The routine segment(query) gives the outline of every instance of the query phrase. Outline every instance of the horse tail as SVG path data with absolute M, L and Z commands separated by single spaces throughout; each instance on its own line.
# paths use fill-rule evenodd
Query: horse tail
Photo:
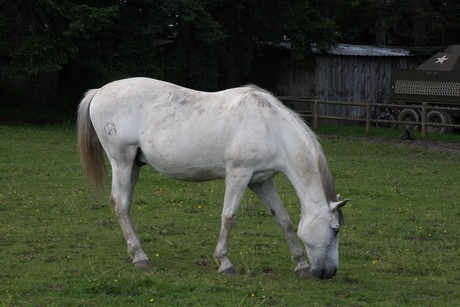
M 107 172 L 104 157 L 104 151 L 102 146 L 91 121 L 90 114 L 90 105 L 98 90 L 89 90 L 85 95 L 78 108 L 77 123 L 77 135 L 80 158 L 83 170 L 89 182 L 97 188 L 103 191 L 104 187 L 104 183 Z

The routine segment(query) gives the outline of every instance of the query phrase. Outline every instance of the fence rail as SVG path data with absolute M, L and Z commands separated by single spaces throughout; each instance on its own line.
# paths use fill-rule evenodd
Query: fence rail
M 377 124 L 408 125 L 416 127 L 420 126 L 422 137 L 427 138 L 428 127 L 442 127 L 460 129 L 460 125 L 449 123 L 443 123 L 427 122 L 427 116 L 428 112 L 434 110 L 448 112 L 456 112 L 460 113 L 460 107 L 442 107 L 435 105 L 431 105 L 427 102 L 417 105 L 380 104 L 372 103 L 370 101 L 362 102 L 347 102 L 322 100 L 305 97 L 287 96 L 279 96 L 278 99 L 285 102 L 302 102 L 311 105 L 310 111 L 299 111 L 298 113 L 304 117 L 311 118 L 312 120 L 312 125 L 314 129 L 319 128 L 319 119 L 360 122 L 365 123 L 366 133 L 369 133 L 372 124 Z M 384 109 L 395 109 L 399 110 L 406 109 L 412 109 L 418 111 L 421 115 L 421 120 L 417 122 L 415 121 L 387 120 L 372 118 L 372 114 L 373 108 Z M 320 107 L 321 104 L 347 106 L 359 106 L 364 108 L 364 117 L 349 117 L 321 114 Z

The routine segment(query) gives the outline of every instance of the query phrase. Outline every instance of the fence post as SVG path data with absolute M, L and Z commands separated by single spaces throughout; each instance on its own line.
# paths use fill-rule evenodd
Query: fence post
M 371 124 L 370 119 L 371 121 L 371 114 L 370 101 L 368 100 L 366 100 L 365 105 L 365 109 L 366 127 L 366 134 L 369 134 L 370 132 Z
M 427 137 L 427 127 L 426 123 L 427 117 L 427 102 L 423 102 L 422 106 L 421 119 L 422 123 L 421 124 L 421 128 L 422 136 L 425 140 Z
M 319 127 L 318 116 L 319 107 L 318 104 L 318 99 L 316 98 L 314 99 L 313 110 L 313 128 L 316 129 Z

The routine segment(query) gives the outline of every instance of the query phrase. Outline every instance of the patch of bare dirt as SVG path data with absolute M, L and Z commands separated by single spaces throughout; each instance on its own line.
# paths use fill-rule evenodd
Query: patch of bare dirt
M 437 152 L 445 152 L 453 154 L 457 154 L 460 155 L 460 143 L 455 143 L 439 142 L 424 140 L 412 140 L 390 139 L 377 138 L 373 139 L 367 139 L 374 142 L 385 143 L 411 147 L 417 148 L 421 148 L 427 150 Z

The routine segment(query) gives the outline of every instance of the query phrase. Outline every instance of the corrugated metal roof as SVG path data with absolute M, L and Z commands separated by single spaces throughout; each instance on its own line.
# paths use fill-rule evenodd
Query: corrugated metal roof
M 393 47 L 389 47 L 369 45 L 338 44 L 337 46 L 325 52 L 321 51 L 318 47 L 312 46 L 311 51 L 314 54 L 325 54 L 343 56 L 358 56 L 391 57 L 407 57 L 412 55 L 409 51 L 401 48 Z M 260 44 L 278 47 L 286 49 L 292 49 L 292 45 L 291 42 L 282 42 L 277 44 L 273 43 L 261 42 Z
M 325 53 L 327 54 L 344 56 L 387 56 L 402 57 L 411 56 L 410 51 L 404 49 L 392 47 L 383 47 L 368 45 L 358 45 L 344 44 L 340 44 Z M 316 54 L 322 54 L 321 50 L 313 46 L 312 52 Z

